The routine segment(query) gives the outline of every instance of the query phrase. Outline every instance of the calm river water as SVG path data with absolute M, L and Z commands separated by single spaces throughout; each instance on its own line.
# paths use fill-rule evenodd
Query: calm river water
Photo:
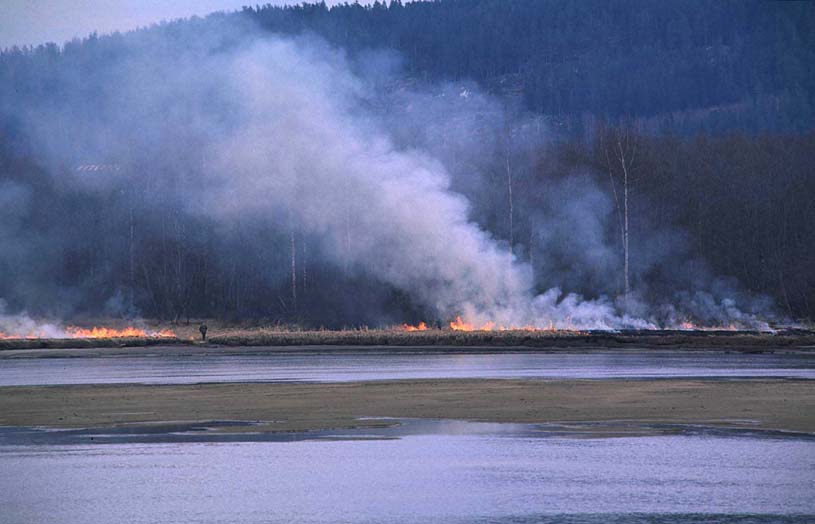
M 114 522 L 147 523 L 527 523 L 815 523 L 815 440 L 731 435 L 696 435 L 592 439 L 535 437 L 506 430 L 469 433 L 454 423 L 455 430 L 405 436 L 394 440 L 311 440 L 287 442 L 6 446 L 0 453 L 0 521 L 9 524 L 39 522 L 106 524 Z
M 715 431 L 697 428 L 673 435 L 581 439 L 537 426 L 509 424 L 479 424 L 451 421 L 404 421 L 399 428 L 287 434 L 256 440 L 245 432 L 238 442 L 229 438 L 208 440 L 200 428 L 167 427 L 136 436 L 129 431 L 65 432 L 0 428 L 0 522 L 4 524 L 60 522 L 69 524 L 148 523 L 551 523 L 573 524 L 670 523 L 815 523 L 815 438 L 755 432 Z M 469 355 L 312 355 L 144 357 L 0 360 L 0 385 L 123 382 L 169 383 L 284 380 L 324 381 L 446 377 L 606 378 L 621 377 L 706 377 L 710 378 L 775 377 L 814 378 L 813 358 L 805 355 L 758 355 L 662 352 L 624 353 Z
M 663 351 L 650 350 L 584 353 L 432 354 L 354 353 L 319 354 L 271 353 L 264 355 L 178 355 L 130 356 L 95 358 L 25 358 L 0 360 L 0 386 L 113 383 L 179 384 L 206 382 L 289 381 L 340 381 L 445 378 L 680 378 L 688 377 L 731 378 L 768 377 L 815 379 L 815 352 L 807 354 L 757 354 Z

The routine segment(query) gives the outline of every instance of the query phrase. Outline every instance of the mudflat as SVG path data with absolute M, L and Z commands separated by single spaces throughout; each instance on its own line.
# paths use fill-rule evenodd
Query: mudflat
M 129 424 L 230 420 L 259 422 L 250 431 L 298 431 L 383 424 L 364 417 L 443 418 L 495 422 L 548 423 L 584 422 L 666 424 L 695 424 L 815 433 L 815 382 L 802 380 L 534 380 L 442 379 L 336 383 L 238 383 L 182 385 L 97 385 L 0 387 L 0 426 L 41 426 L 59 428 L 100 428 Z

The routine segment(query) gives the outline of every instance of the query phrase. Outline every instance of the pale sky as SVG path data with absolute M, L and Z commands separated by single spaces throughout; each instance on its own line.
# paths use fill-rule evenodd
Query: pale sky
M 0 0 L 0 48 L 16 45 L 37 44 L 48 42 L 62 43 L 76 36 L 83 37 L 95 31 L 101 34 L 118 30 L 123 31 L 157 22 L 195 15 L 204 15 L 216 11 L 240 9 L 243 5 L 300 3 L 300 0 L 155 0 Z

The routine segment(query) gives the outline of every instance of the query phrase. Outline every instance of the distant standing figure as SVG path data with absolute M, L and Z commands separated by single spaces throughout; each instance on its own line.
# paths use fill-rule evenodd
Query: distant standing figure
M 202 338 L 203 341 L 206 341 L 206 337 L 207 331 L 208 328 L 206 324 L 201 324 L 199 328 Z

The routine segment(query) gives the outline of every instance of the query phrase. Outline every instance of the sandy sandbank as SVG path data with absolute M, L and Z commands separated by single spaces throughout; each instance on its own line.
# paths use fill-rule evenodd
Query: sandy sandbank
M 815 433 L 815 382 L 800 380 L 483 380 L 453 380 L 445 379 L 315 384 L 311 383 L 244 383 L 185 385 L 104 385 L 0 387 L 0 426 L 42 426 L 60 428 L 99 428 L 127 424 L 147 424 L 171 421 L 241 420 L 261 422 L 251 431 L 295 431 L 382 424 L 376 420 L 361 421 L 359 417 L 437 418 L 500 422 L 540 423 L 629 421 L 650 424 L 700 424 Z

